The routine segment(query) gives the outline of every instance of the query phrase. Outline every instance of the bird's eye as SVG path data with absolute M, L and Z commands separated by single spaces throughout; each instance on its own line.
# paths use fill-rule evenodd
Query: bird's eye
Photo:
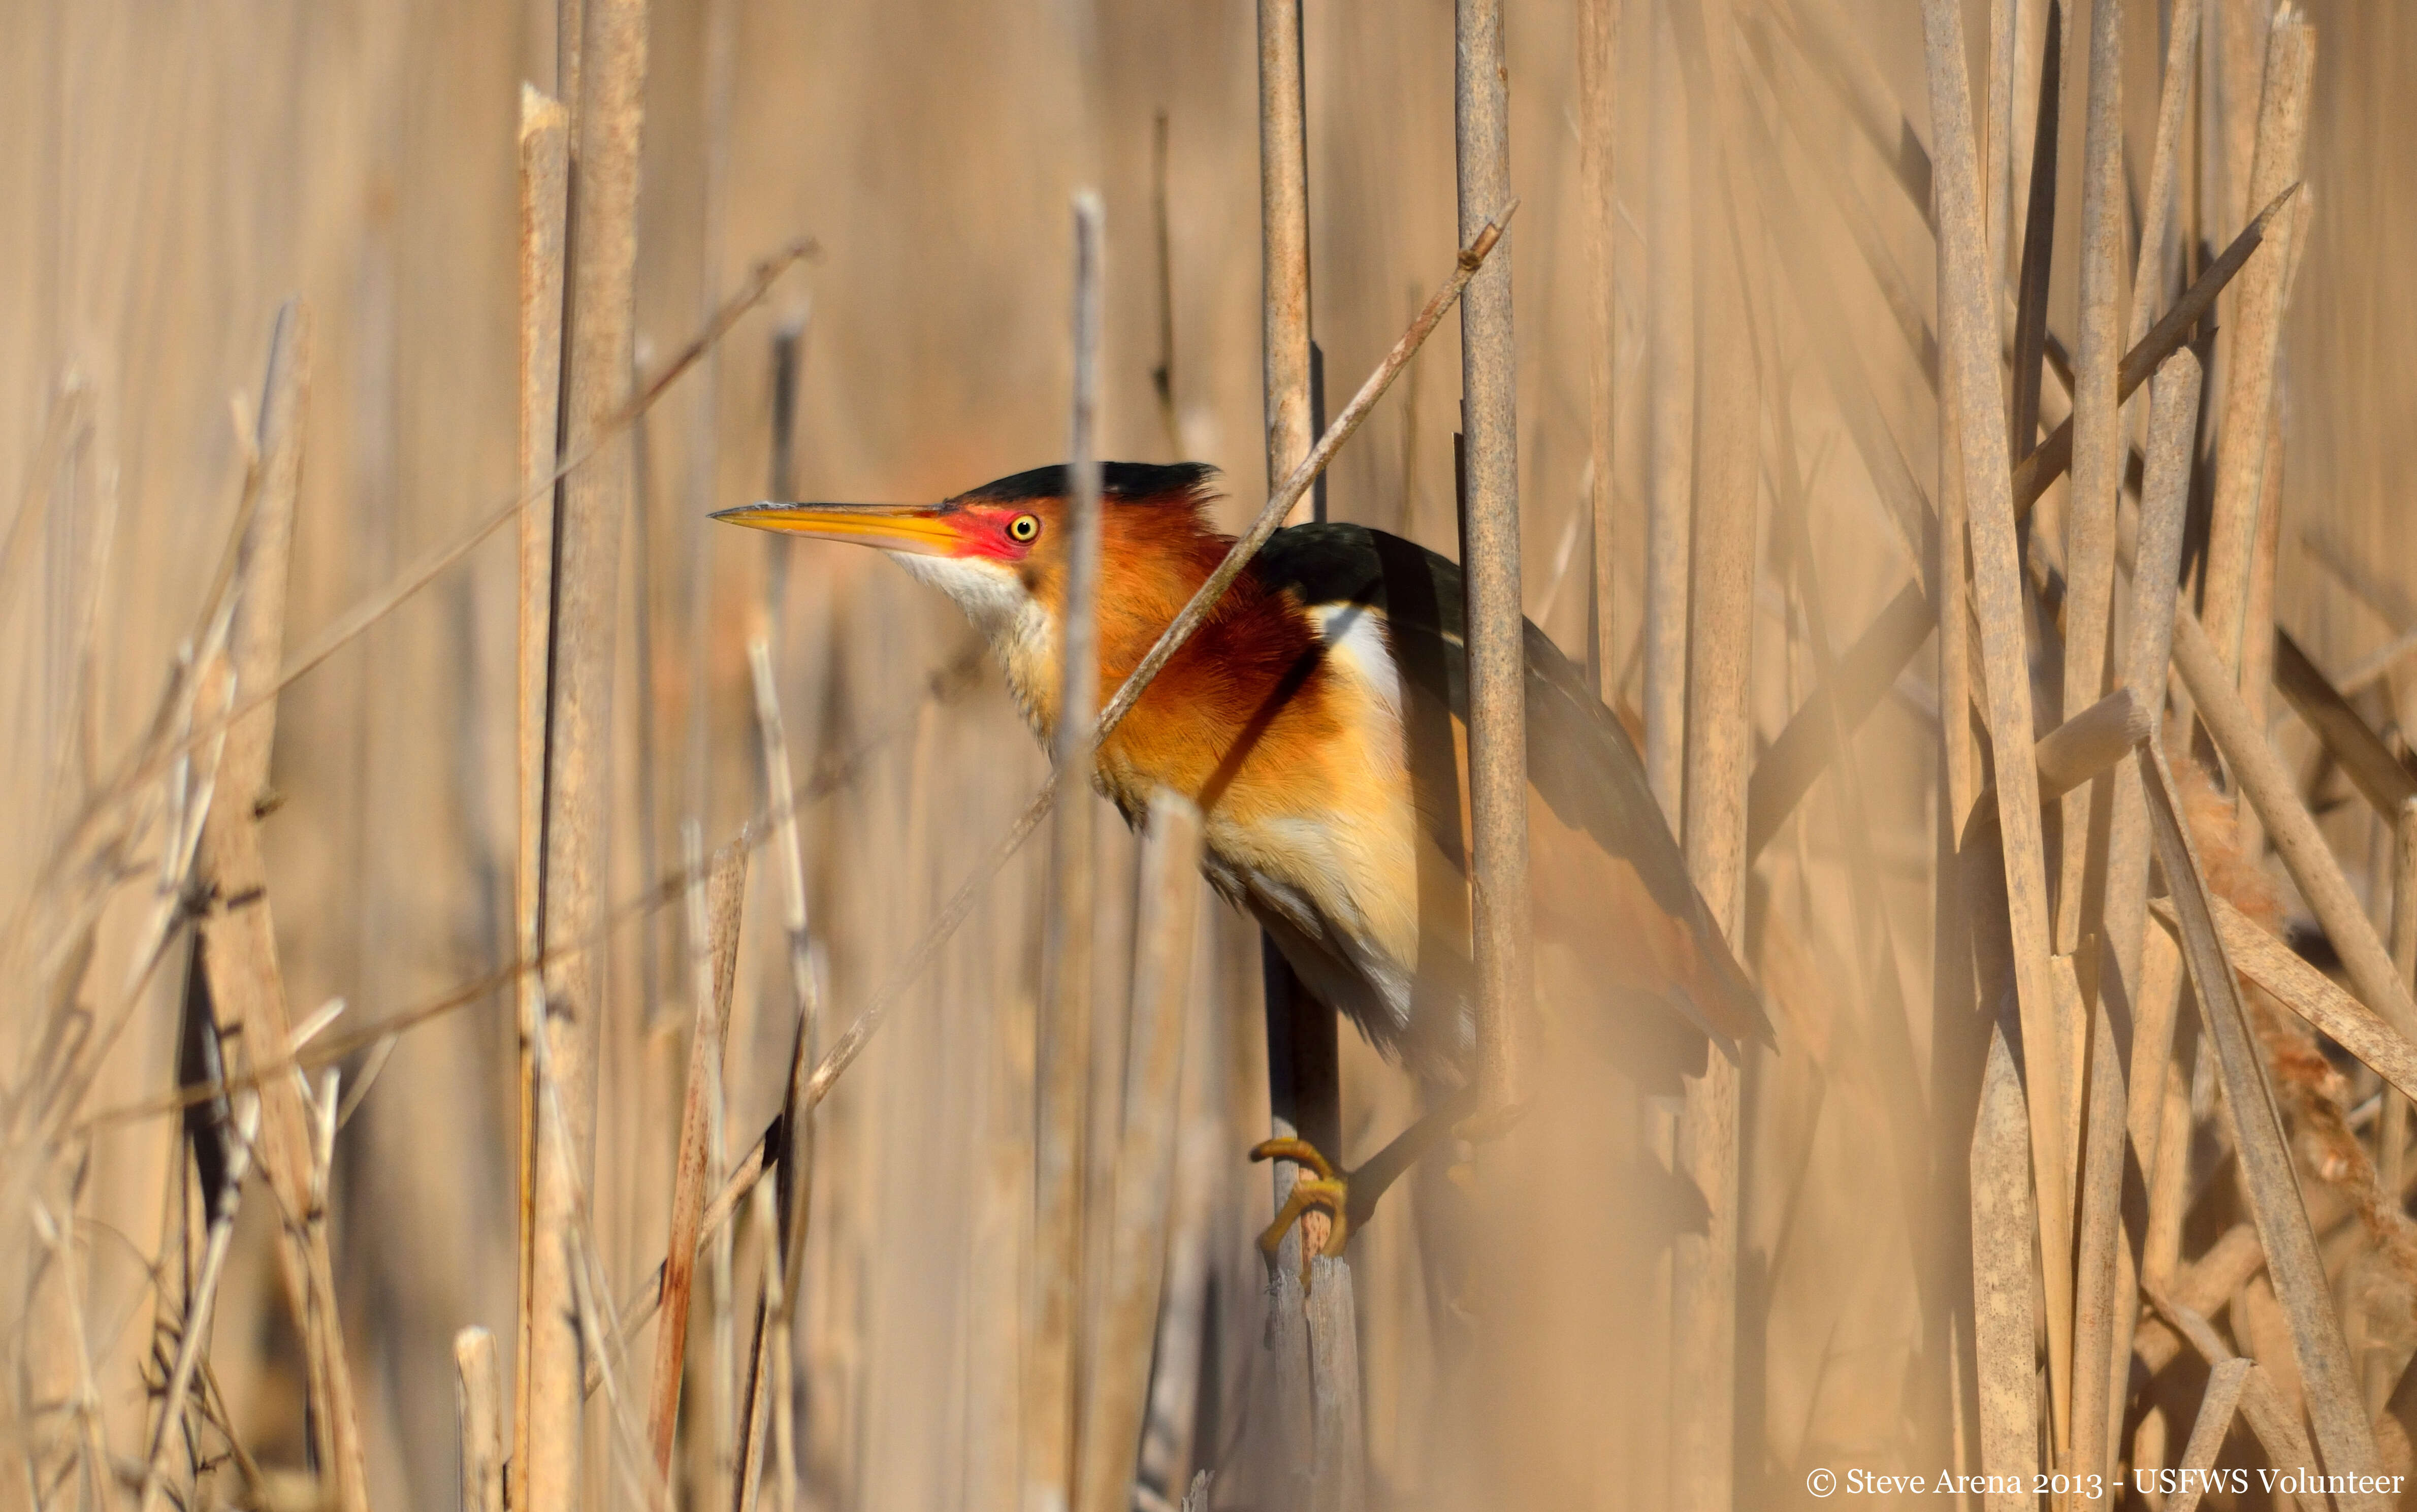
M 1041 524 L 1036 515 L 1026 513 L 1016 516 L 1007 527 L 1007 533 L 1011 540 L 1020 543 L 1028 543 L 1037 538 L 1041 528 Z

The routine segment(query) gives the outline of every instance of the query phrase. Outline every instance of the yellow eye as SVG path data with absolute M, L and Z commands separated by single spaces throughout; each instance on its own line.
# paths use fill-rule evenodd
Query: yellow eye
M 1041 528 L 1041 524 L 1036 515 L 1026 513 L 1016 516 L 1007 527 L 1007 533 L 1011 540 L 1019 543 L 1028 543 L 1037 538 Z

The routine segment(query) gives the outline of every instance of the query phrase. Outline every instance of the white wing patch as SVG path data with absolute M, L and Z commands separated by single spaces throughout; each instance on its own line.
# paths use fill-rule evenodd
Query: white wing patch
M 1382 613 L 1372 606 L 1349 603 L 1330 603 L 1311 606 L 1307 611 L 1318 626 L 1330 661 L 1347 666 L 1398 718 L 1403 699 L 1400 675 L 1387 646 Z

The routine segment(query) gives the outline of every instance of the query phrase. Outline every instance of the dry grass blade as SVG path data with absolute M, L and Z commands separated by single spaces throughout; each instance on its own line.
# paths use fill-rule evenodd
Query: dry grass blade
M 1199 916 L 1201 817 L 1191 802 L 1170 793 L 1153 801 L 1146 829 L 1121 1143 L 1116 1157 L 1111 1260 L 1102 1308 L 1102 1328 L 1094 1345 L 1085 1385 L 1078 1512 L 1122 1512 L 1129 1508 L 1167 1250 L 1167 1215 L 1173 1178 L 1186 1005 L 1194 926 Z
M 2181 1487 L 2166 1504 L 2166 1512 L 2194 1512 L 2208 1488 L 2215 1460 L 2240 1403 L 2255 1362 L 2238 1357 L 2217 1364 L 2211 1372 L 2192 1430 L 2175 1471 Z
M 1941 418 L 1958 438 L 1971 536 L 1975 610 L 1981 623 L 2004 850 L 2003 868 L 2022 1036 L 2047 1305 L 2052 1383 L 2071 1381 L 2070 1173 L 2066 1168 L 2062 1134 L 2069 1093 L 2060 1082 L 2053 993 L 2046 977 L 2049 934 L 2024 619 L 2024 590 L 2007 458 L 1993 441 L 2001 423 L 1991 280 L 1981 263 L 1984 243 L 1960 13 L 1951 0 L 1923 0 L 1924 28 L 1934 119 L 1941 123 L 1936 177 L 1940 253 L 1950 263 L 1943 370 L 1956 405 Z M 2069 1428 L 2069 1399 L 2052 1393 L 2051 1411 L 2061 1444 Z
M 2204 1316 L 2151 1285 L 2143 1288 L 2152 1304 L 2211 1367 L 2220 1367 L 2238 1359 L 2248 1364 L 2239 1408 L 2275 1469 L 2318 1479 L 2317 1459 L 2301 1428 L 2300 1419 L 2276 1388 L 2271 1375 L 2254 1362 L 2234 1354 Z M 2325 1512 L 2325 1498 L 2320 1494 L 2293 1497 L 2304 1512 Z M 2343 1505 L 2367 1505 L 2367 1501 L 2343 1501 Z
M 1263 388 L 1269 489 L 1275 489 L 1313 442 L 1311 367 L 1311 286 L 1306 115 L 1300 0 L 1257 0 L 1261 229 Z M 1307 518 L 1305 503 L 1286 517 L 1290 524 Z
M 462 1329 L 453 1341 L 457 1371 L 457 1400 L 462 1447 L 461 1512 L 504 1512 L 505 1443 L 497 1355 L 494 1336 L 484 1328 L 474 1326 Z
M 2417 1097 L 2417 1046 L 2278 939 L 2220 897 L 2212 897 L 2216 926 L 2226 952 L 2238 970 L 2406 1094 Z M 2161 898 L 2150 906 L 2167 929 L 2180 929 L 2173 903 Z
M 241 1187 L 251 1165 L 260 1123 L 258 1095 L 247 1092 L 240 1097 L 235 1115 L 225 1176 L 210 1218 L 204 1261 L 179 1323 L 177 1351 L 145 1459 L 137 1512 L 153 1512 L 166 1492 L 167 1461 L 176 1428 L 183 1423 L 185 1407 L 202 1354 L 234 1230 Z M 175 1175 L 182 1181 L 181 1166 Z
M 2201 1316 L 2221 1307 L 2265 1266 L 2254 1222 L 2242 1221 L 2228 1229 L 2200 1257 L 2177 1275 L 2150 1275 L 2148 1285 L 2163 1288 L 2175 1304 Z M 2141 1367 L 2151 1376 L 2166 1367 L 2185 1344 L 2181 1336 L 2166 1322 L 2151 1317 L 2138 1323 L 2133 1346 Z
M 2389 820 L 2410 798 L 2417 798 L 2417 775 L 2397 756 L 2288 633 L 2277 627 L 2273 638 L 2273 682 L 2378 814 Z
M 675 1174 L 652 1383 L 648 1398 L 647 1432 L 657 1474 L 669 1478 L 684 1368 L 696 1254 L 705 1241 L 702 1229 L 707 1194 L 721 1180 L 710 1157 L 713 1127 L 718 1123 L 746 869 L 746 852 L 732 847 L 715 856 L 709 892 L 702 878 L 691 886 L 691 930 L 699 949 L 695 1001 Z
M 1836 754 L 1838 730 L 1854 731 L 1880 702 L 1933 629 L 1933 608 L 1919 581 L 1902 588 L 1838 661 L 1838 682 L 1816 689 L 1757 761 L 1749 783 L 1746 856 L 1758 857 Z
M 2288 773 L 2248 711 L 2199 621 L 2183 607 L 2175 616 L 2174 661 L 2237 785 L 2262 821 L 2295 884 L 2333 943 L 2361 998 L 2405 1037 L 2417 1038 L 2417 1006 L 2330 847 L 2325 843 Z
M 2325 1463 L 2334 1474 L 2372 1474 L 2378 1460 L 2375 1443 L 2281 1123 L 2266 1079 L 2262 1055 L 2250 1033 L 2232 967 L 2223 948 L 2210 894 L 2181 814 L 2181 802 L 2161 751 L 2152 742 L 2141 761 L 2159 855 L 2172 895 L 2192 982 L 2212 1046 L 2234 1130 L 2238 1159 L 2277 1297 L 2288 1315 L 2296 1359 Z M 2380 1504 L 2362 1497 L 2344 1505 Z

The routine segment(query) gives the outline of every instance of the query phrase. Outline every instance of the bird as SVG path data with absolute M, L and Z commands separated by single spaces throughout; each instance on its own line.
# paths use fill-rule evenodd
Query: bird
M 1095 786 L 1134 825 L 1161 788 L 1181 793 L 1204 815 L 1203 873 L 1215 891 L 1259 923 L 1305 989 L 1349 1019 L 1380 1054 L 1432 1088 L 1459 1088 L 1358 1172 L 1297 1138 L 1262 1142 L 1252 1157 L 1293 1160 L 1305 1169 L 1261 1243 L 1269 1254 L 1292 1220 L 1319 1210 L 1332 1225 L 1322 1250 L 1337 1255 L 1391 1180 L 1470 1102 L 1477 984 L 1472 959 L 1467 647 L 1461 568 L 1413 542 L 1358 524 L 1309 522 L 1275 530 L 1096 752 Z M 1775 1043 L 1757 997 L 1690 877 L 1629 734 L 1575 665 L 1531 622 L 1525 622 L 1528 848 L 1538 1020 L 1545 1036 L 1585 1043 L 1618 1060 L 1641 1084 L 1671 1087 L 1713 1051 L 1736 1061 L 1741 1042 Z M 873 546 L 956 603 L 998 657 L 1013 702 L 1045 745 L 1056 724 L 1073 474 L 1057 464 L 1015 473 L 933 504 L 759 503 L 718 512 L 715 518 L 767 530 Z M 1102 706 L 1235 544 L 1213 525 L 1217 470 L 1202 464 L 1100 465 L 1100 573 L 1096 618 Z

